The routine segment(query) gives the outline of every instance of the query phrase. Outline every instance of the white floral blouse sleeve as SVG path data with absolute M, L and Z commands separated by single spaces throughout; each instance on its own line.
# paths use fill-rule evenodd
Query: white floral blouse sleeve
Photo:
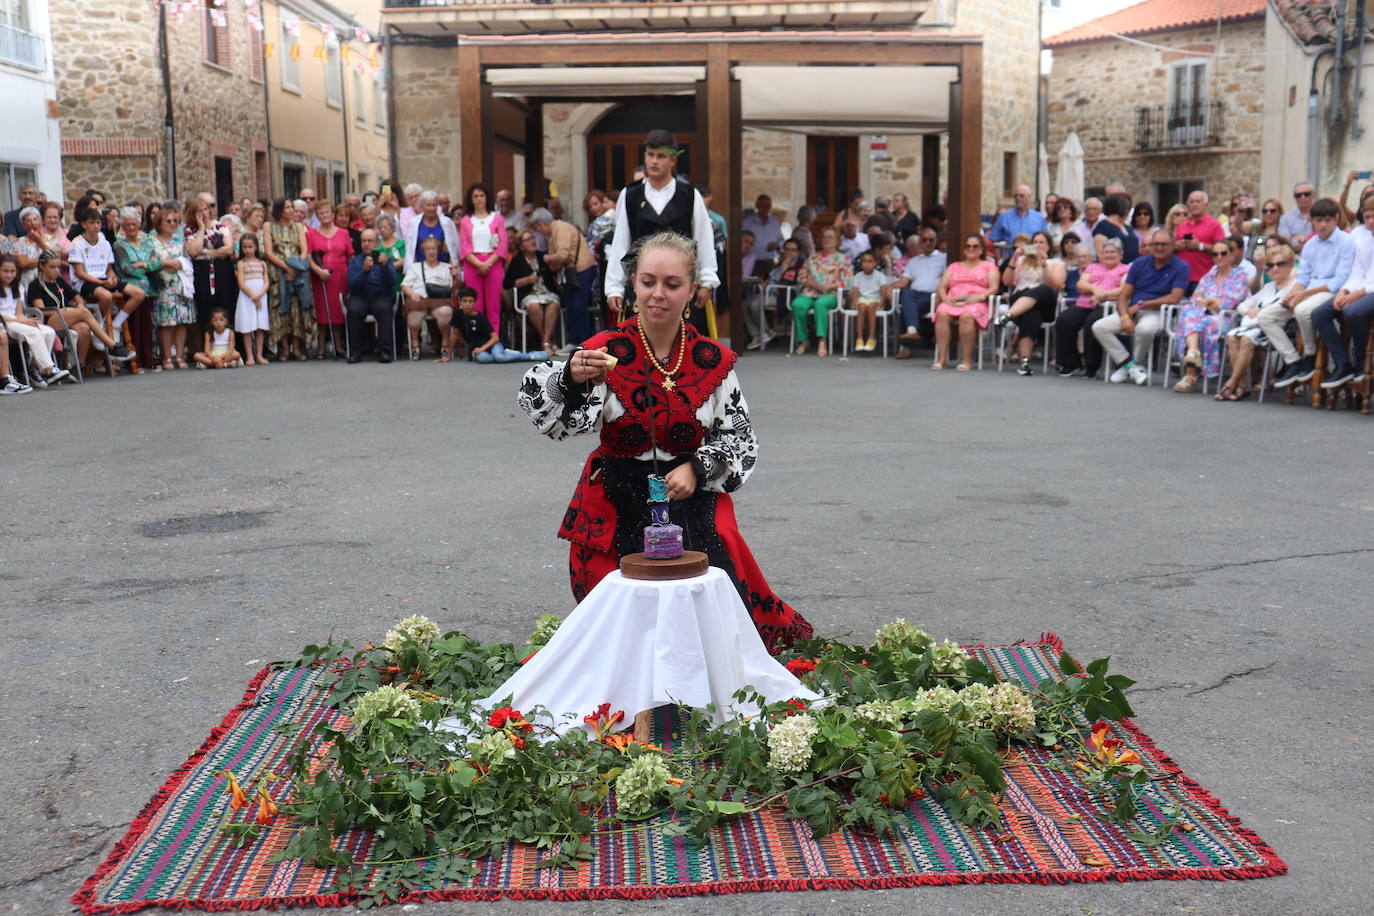
M 572 383 L 567 374 L 566 364 L 548 360 L 529 368 L 517 393 L 517 404 L 531 419 L 540 432 L 553 439 L 560 441 L 572 436 L 598 431 L 602 424 L 602 416 L 606 398 L 606 385 L 591 386 Z
M 729 493 L 738 489 L 751 473 L 757 459 L 758 445 L 745 400 L 736 375 L 732 370 L 721 383 L 698 415 L 706 423 L 708 432 L 704 443 L 697 449 L 692 462 L 698 477 L 698 485 L 703 489 Z

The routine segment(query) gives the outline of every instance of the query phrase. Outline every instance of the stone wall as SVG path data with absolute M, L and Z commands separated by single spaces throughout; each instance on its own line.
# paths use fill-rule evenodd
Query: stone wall
M 1260 175 L 1264 97 L 1264 22 L 1257 19 L 1225 25 L 1219 47 L 1215 28 L 1186 29 L 1150 35 L 1151 43 L 1173 49 L 1169 51 L 1116 40 L 1055 47 L 1048 91 L 1049 118 L 1047 148 L 1054 157 L 1070 132 L 1077 132 L 1085 150 L 1085 186 L 1091 188 L 1120 180 L 1137 199 L 1155 199 L 1152 181 L 1199 180 L 1219 207 L 1233 193 L 1243 191 L 1262 199 L 1277 190 L 1261 188 Z M 1145 152 L 1136 150 L 1136 112 L 1139 107 L 1169 105 L 1170 64 L 1201 57 L 1212 58 L 1207 75 L 1207 96 L 1224 102 L 1220 146 L 1205 150 L 1173 149 Z
M 394 176 L 401 185 L 416 182 L 428 188 L 447 189 L 455 196 L 461 192 L 458 102 L 458 55 L 456 47 L 436 47 L 401 45 L 392 49 L 392 85 L 396 94 L 395 115 L 391 128 L 394 134 L 397 160 L 393 168 Z
M 51 11 L 54 66 L 64 148 L 64 191 L 71 202 L 87 187 L 98 187 L 116 201 L 160 199 L 167 196 L 164 127 L 165 98 L 158 53 L 157 6 L 135 0 L 115 0 L 102 4 L 53 4 Z M 194 9 L 178 24 L 167 23 L 176 141 L 177 192 L 181 197 L 214 187 L 211 143 L 233 147 L 235 197 L 253 193 L 253 148 L 265 142 L 266 129 L 261 83 L 250 80 L 249 25 L 241 15 L 228 16 L 229 67 L 206 64 L 202 14 Z M 140 152 L 131 155 L 121 143 L 132 141 Z

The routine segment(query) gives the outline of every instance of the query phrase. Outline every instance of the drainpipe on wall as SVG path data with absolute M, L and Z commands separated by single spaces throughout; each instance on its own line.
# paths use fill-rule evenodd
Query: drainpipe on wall
M 1362 133 L 1359 123 L 1360 103 L 1362 91 L 1361 86 L 1361 77 L 1364 60 L 1364 49 L 1366 38 L 1366 11 L 1364 3 L 1358 3 L 1356 10 L 1356 33 L 1358 40 L 1356 51 L 1355 71 L 1353 80 L 1352 95 L 1353 102 L 1351 114 L 1351 140 L 1358 140 Z
M 1337 0 L 1335 12 L 1336 40 L 1335 53 L 1332 70 L 1333 82 L 1332 92 L 1328 102 L 1327 115 L 1330 120 L 1339 121 L 1342 106 L 1341 89 L 1341 81 L 1345 43 L 1345 30 L 1346 20 L 1344 6 L 1344 0 Z
M 341 107 L 346 176 L 345 185 L 345 194 L 349 193 L 346 188 L 353 186 L 354 174 L 351 161 L 350 138 L 350 128 L 347 85 L 351 82 L 346 77 L 343 67 L 343 56 L 341 50 L 338 63 L 340 85 Z
M 1313 60 L 1308 98 L 1307 133 L 1307 170 L 1306 181 L 1316 184 L 1319 167 L 1320 123 L 1321 125 L 1320 98 L 1318 88 L 1318 69 L 1322 58 L 1333 53 L 1333 49 L 1329 48 L 1317 53 Z
M 270 202 L 275 196 L 275 172 L 273 168 L 273 157 L 272 126 L 270 110 L 269 73 L 265 58 L 263 64 L 263 97 L 266 137 L 266 147 L 268 179 L 267 194 L 270 213 Z M 278 7 L 278 16 L 280 17 L 280 7 Z
M 159 3 L 159 53 L 165 104 L 164 123 L 165 127 L 166 183 L 166 192 L 169 199 L 177 199 L 177 188 L 175 158 L 175 121 L 172 101 L 170 71 L 168 56 L 166 9 L 165 5 Z
M 398 166 L 395 121 L 396 110 L 392 83 L 394 70 L 393 43 L 395 26 L 389 26 L 382 36 L 383 47 L 385 104 L 387 111 L 387 136 L 389 165 L 388 174 L 394 185 L 394 191 L 399 189 L 401 180 L 397 172 Z M 398 195 L 398 200 L 404 197 L 403 193 Z

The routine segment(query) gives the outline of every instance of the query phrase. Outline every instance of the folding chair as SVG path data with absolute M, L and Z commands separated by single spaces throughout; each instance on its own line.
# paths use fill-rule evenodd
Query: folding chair
M 1185 370 L 1177 358 L 1178 321 L 1182 305 L 1169 305 L 1164 308 L 1163 318 L 1165 333 L 1167 337 L 1162 386 L 1169 387 L 1171 371 L 1175 363 L 1179 363 L 1180 376 Z M 1234 310 L 1227 309 L 1217 313 L 1223 324 L 1221 335 L 1221 353 L 1217 383 L 1219 387 L 1223 378 L 1226 358 L 1225 336 L 1233 322 L 1235 314 Z M 1201 383 L 1201 392 L 1207 395 L 1209 378 L 1200 369 Z
M 835 308 L 831 310 L 828 320 L 828 324 L 826 332 L 827 349 L 833 351 L 833 333 L 836 314 L 843 306 L 845 291 L 839 289 L 836 293 L 837 301 Z M 796 335 L 796 324 L 794 320 L 789 322 L 791 328 L 790 335 L 789 353 L 794 352 L 797 346 Z M 790 318 L 791 306 L 794 296 L 788 296 L 788 309 Z
M 68 326 L 60 309 L 54 311 L 61 325 L 59 336 L 64 346 L 65 357 L 68 364 L 66 368 L 71 372 L 71 376 L 79 383 L 84 383 L 84 371 L 79 357 L 78 346 L 79 334 Z M 43 310 L 35 307 L 25 307 L 25 314 L 44 322 L 47 316 Z
M 767 331 L 772 329 L 767 320 L 767 311 L 770 300 L 776 302 L 773 297 L 780 291 L 783 295 L 783 301 L 777 304 L 778 312 L 785 313 L 790 320 L 790 306 L 796 291 L 796 285 L 769 283 L 764 287 L 763 294 L 760 300 L 760 352 L 765 349 L 769 340 Z M 791 333 L 795 337 L 795 327 Z
M 889 298 L 889 306 L 885 309 L 880 309 L 874 314 L 881 320 L 882 326 L 883 357 L 887 358 L 889 340 L 891 333 L 891 318 L 897 312 L 899 291 L 894 289 Z M 837 307 L 832 313 L 832 318 L 839 312 L 839 320 L 843 321 L 842 348 L 842 355 L 847 357 L 850 343 L 850 328 L 854 327 L 857 334 L 857 323 L 858 311 L 857 306 L 850 308 L 843 308 L 841 304 L 837 302 Z
M 513 306 L 514 310 L 518 317 L 521 328 L 521 352 L 529 352 L 528 345 L 528 307 L 522 307 L 517 299 Z M 567 344 L 566 329 L 564 319 L 564 312 L 561 303 L 557 322 L 561 347 L 566 348 Z
M 1147 355 L 1147 378 L 1146 385 L 1148 386 L 1155 370 L 1155 354 L 1163 331 L 1157 334 Z M 1110 352 L 1103 348 L 1103 376 L 1104 382 L 1110 382 L 1110 376 L 1113 370 Z M 1103 318 L 1116 313 L 1117 305 L 1114 301 L 1104 303 L 1105 309 Z M 1133 338 L 1128 348 L 1133 352 L 1134 348 Z M 1164 320 L 1165 316 L 1160 316 Z
M 1042 324 L 1042 374 L 1047 374 L 1051 349 L 1054 338 L 1054 330 L 1055 322 L 1051 320 Z M 1007 351 L 1010 341 L 1011 327 L 1012 321 L 1001 327 L 998 337 L 997 362 L 997 372 L 1001 372 L 1007 360 Z M 1055 319 L 1065 307 L 1065 299 L 1062 292 L 1056 298 Z

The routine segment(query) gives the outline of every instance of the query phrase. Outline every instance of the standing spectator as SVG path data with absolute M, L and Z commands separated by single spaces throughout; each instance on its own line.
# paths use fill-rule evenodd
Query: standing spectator
M 463 284 L 478 294 L 478 306 L 493 327 L 500 328 L 505 265 L 509 252 L 505 225 L 500 213 L 488 208 L 490 194 L 484 185 L 477 183 L 470 186 L 465 197 L 465 214 L 458 229 Z M 457 330 L 451 331 L 455 339 L 450 342 L 450 350 L 456 342 Z
M 960 350 L 960 360 L 955 371 L 970 371 L 975 351 L 977 328 L 987 328 L 989 317 L 989 303 L 1000 287 L 996 262 L 988 257 L 987 245 L 981 235 L 971 234 L 965 237 L 962 249 L 962 260 L 949 264 L 936 292 L 935 328 L 936 346 L 931 370 L 944 370 L 950 358 L 953 333 L 956 324 Z
M 112 317 L 113 336 L 118 342 L 123 336 L 122 329 L 129 317 L 144 302 L 145 294 L 137 285 L 122 282 L 116 274 L 114 249 L 101 232 L 103 219 L 98 211 L 89 209 L 79 216 L 84 231 L 72 244 L 69 259 L 80 294 L 85 301 L 95 303 L 100 313 Z M 122 306 L 116 311 L 114 295 L 124 295 Z
M 996 245 L 1010 247 L 1013 239 L 1020 234 L 1031 235 L 1036 232 L 1047 230 L 1048 224 L 1044 214 L 1032 208 L 1032 192 L 1028 185 L 1019 185 L 1014 190 L 1014 207 L 1005 211 L 997 218 L 989 235 L 990 240 Z
M 392 264 L 398 276 L 397 291 L 405 268 L 407 250 L 404 241 L 396 233 L 397 227 L 395 219 L 386 213 L 380 213 L 377 218 L 376 228 L 377 234 L 377 251 L 385 253 Z
M 766 277 L 780 254 L 784 240 L 779 221 L 772 211 L 772 198 L 765 194 L 760 194 L 756 199 L 754 212 L 743 219 L 741 223 L 741 230 L 752 232 L 755 240 L 753 269 L 746 276 Z
M 1099 260 L 1083 267 L 1077 283 L 1078 297 L 1060 312 L 1055 321 L 1057 374 L 1062 378 L 1082 374 L 1089 378 L 1096 377 L 1102 361 L 1102 348 L 1098 340 L 1091 332 L 1092 325 L 1105 314 L 1105 303 L 1116 301 L 1129 268 L 1122 260 L 1122 248 L 1119 242 L 1109 239 L 1104 241 L 1099 252 Z M 1087 250 L 1080 248 L 1080 256 L 1087 256 Z M 1079 346 L 1080 335 L 1082 339 L 1081 353 Z
M 804 205 L 799 208 L 797 216 L 797 225 L 792 234 L 791 238 L 796 238 L 801 246 L 802 255 L 809 258 L 815 252 L 816 246 L 811 227 L 817 221 L 817 214 L 815 208 L 810 205 Z
M 1244 249 L 1239 237 L 1229 236 L 1213 244 L 1211 254 L 1216 263 L 1198 284 L 1194 293 L 1179 314 L 1175 337 L 1178 354 L 1184 365 L 1184 376 L 1174 387 L 1175 392 L 1190 393 L 1198 389 L 1199 370 L 1209 378 L 1219 376 L 1221 339 L 1229 323 L 1229 315 L 1222 314 L 1231 311 L 1250 294 L 1248 278 L 1239 265 L 1243 259 Z
M 1093 243 L 1091 247 L 1095 251 L 1103 238 L 1113 238 L 1122 245 L 1124 261 L 1128 263 L 1133 262 L 1139 255 L 1139 241 L 1134 232 L 1128 225 L 1127 218 L 1131 210 L 1130 200 L 1122 194 L 1108 195 L 1103 205 L 1103 218 L 1093 227 Z
M 850 262 L 852 266 L 856 264 L 860 255 L 871 248 L 871 242 L 867 233 L 859 232 L 856 221 L 846 221 L 839 227 L 843 237 L 839 245 L 839 250 Z
M 1083 202 L 1083 218 L 1071 228 L 1072 232 L 1080 238 L 1080 244 L 1092 251 L 1096 258 L 1096 253 L 1093 240 L 1095 229 L 1102 219 L 1103 209 L 1103 203 L 1099 198 L 1089 197 Z
M 1368 183 L 1361 189 L 1355 210 L 1350 209 L 1348 202 L 1351 186 L 1361 173 L 1352 169 L 1348 174 L 1340 195 L 1338 201 L 1343 217 L 1344 224 L 1353 224 L 1353 228 L 1359 230 L 1360 226 L 1360 214 L 1364 201 L 1374 194 L 1374 183 Z M 1370 173 L 1365 172 L 1366 179 Z
M 905 246 L 907 238 L 917 233 L 920 224 L 916 213 L 910 209 L 910 200 L 905 193 L 898 192 L 892 195 L 892 204 L 891 215 L 894 221 L 893 233 L 898 245 Z
M 393 180 L 384 178 L 380 185 L 380 190 L 374 202 L 379 211 L 379 216 L 384 215 L 389 216 L 395 225 L 399 228 L 399 221 L 402 210 L 397 186 Z
M 1312 317 L 1314 310 L 1332 300 L 1349 278 L 1354 264 L 1355 244 L 1351 237 L 1337 228 L 1339 205 L 1329 197 L 1312 203 L 1309 213 L 1314 234 L 1303 247 L 1297 270 L 1297 283 L 1276 304 L 1267 306 L 1259 314 L 1260 327 L 1285 364 L 1273 383 L 1275 388 L 1284 388 L 1311 380 L 1316 368 L 1317 337 Z M 1301 332 L 1303 352 L 1301 358 L 1283 328 L 1291 317 L 1296 319 Z
M 1159 230 L 1150 238 L 1150 257 L 1140 257 L 1131 266 L 1117 296 L 1118 312 L 1095 321 L 1091 331 L 1103 348 L 1120 365 L 1108 378 L 1111 383 L 1122 383 L 1129 379 L 1138 385 L 1145 385 L 1149 380 L 1147 358 L 1155 337 L 1162 329 L 1161 308 L 1180 302 L 1188 285 L 1188 265 L 1172 252 L 1173 244 L 1165 231 Z M 1134 354 L 1128 352 L 1117 338 L 1118 333 L 1134 335 Z
M 1162 228 L 1169 233 L 1171 238 L 1177 237 L 1177 227 L 1188 218 L 1188 209 L 1185 205 L 1181 204 L 1174 204 L 1166 213 Z
M 1315 197 L 1315 187 L 1309 182 L 1300 182 L 1294 187 L 1293 194 L 1295 205 L 1293 209 L 1283 214 L 1279 224 L 1279 233 L 1288 237 L 1296 250 L 1300 252 L 1303 243 L 1314 231 L 1314 224 L 1311 218 L 1311 211 Z
M 51 251 L 60 255 L 62 262 L 61 275 L 70 282 L 69 258 L 72 239 L 68 238 L 63 225 L 62 207 L 55 201 L 46 201 L 37 206 L 42 219 L 41 242 L 43 250 Z
M 875 197 L 872 213 L 865 213 L 866 217 L 862 226 L 862 231 L 869 232 L 875 227 L 882 231 L 890 234 L 894 232 L 896 223 L 890 212 L 891 204 L 890 198 L 881 197 Z
M 827 340 L 830 311 L 837 305 L 839 296 L 849 285 L 853 275 L 852 261 L 838 250 L 837 232 L 832 225 L 820 229 L 820 242 L 821 250 L 808 259 L 800 285 L 801 293 L 792 300 L 794 330 L 797 342 L 793 354 L 802 355 L 807 352 L 812 329 L 808 325 L 808 316 L 814 312 L 814 331 L 818 340 L 817 355 L 824 358 L 827 354 Z
M 519 231 L 526 228 L 526 217 L 524 212 L 516 208 L 512 191 L 507 189 L 498 189 L 496 197 L 496 205 L 497 211 L 501 216 L 504 224 Z
M 1053 210 L 1049 211 L 1051 219 L 1048 228 L 1051 238 L 1057 246 L 1061 244 L 1064 236 L 1073 233 L 1078 220 L 1078 209 L 1073 200 L 1067 197 L 1058 197 L 1055 201 Z
M 270 297 L 269 342 L 276 352 L 278 362 L 285 362 L 290 354 L 300 361 L 307 358 L 304 349 L 316 332 L 308 255 L 307 231 L 296 210 L 283 198 L 277 198 L 272 205 L 272 220 L 264 237 L 264 258 L 272 267 L 272 292 Z
M 237 283 L 234 273 L 235 236 L 230 226 L 214 217 L 213 198 L 206 193 L 188 198 L 183 212 L 185 249 L 192 262 L 198 330 L 187 337 L 187 345 L 193 353 L 202 343 L 213 309 L 221 308 L 231 315 L 237 298 Z
M 348 265 L 348 285 L 349 293 L 347 313 L 349 350 L 347 360 L 351 365 L 360 362 L 366 317 L 369 313 L 374 317 L 377 336 L 377 362 L 388 363 L 392 361 L 394 349 L 394 327 L 392 313 L 396 284 L 395 265 L 386 253 L 378 251 L 376 230 L 368 228 L 361 231 L 361 252 L 353 256 Z
M 1356 251 L 1350 275 L 1334 298 L 1313 310 L 1312 317 L 1314 326 L 1325 341 L 1333 363 L 1332 372 L 1321 384 L 1324 389 L 1336 388 L 1349 381 L 1363 381 L 1365 354 L 1370 325 L 1374 317 L 1374 194 L 1362 201 L 1360 214 L 1361 224 L 1351 235 Z M 1348 333 L 1349 347 L 1341 338 L 1340 327 Z
M 348 293 L 347 262 L 352 253 L 352 242 L 348 232 L 334 223 L 335 211 L 331 201 L 319 200 L 314 211 L 320 227 L 308 229 L 306 233 L 312 279 L 312 291 L 317 325 L 328 326 L 328 335 L 336 360 L 343 357 L 342 326 L 344 322 L 344 301 Z M 316 359 L 325 359 L 325 333 L 318 334 Z
M 1148 246 L 1149 238 L 1158 227 L 1155 222 L 1155 214 L 1152 205 L 1147 201 L 1142 201 L 1133 208 L 1131 219 L 1131 227 L 1137 239 L 1137 252 L 1144 251 Z
M 1189 281 L 1186 294 L 1191 295 L 1199 281 L 1212 268 L 1211 246 L 1225 237 L 1226 233 L 1220 222 L 1207 212 L 1208 196 L 1204 191 L 1196 190 L 1189 194 L 1186 203 L 1188 215 L 1177 227 L 1174 239 L 1174 251 L 1189 267 Z
M 156 364 L 153 353 L 151 326 L 152 304 L 156 294 L 153 278 L 161 267 L 152 247 L 153 233 L 142 231 L 140 214 L 133 206 L 121 208 L 121 236 L 113 247 L 116 271 L 122 283 L 137 287 L 145 296 L 137 311 L 132 313 L 126 323 L 133 348 L 139 355 L 138 360 L 130 369 L 152 369 Z
M 30 182 L 18 187 L 18 204 L 15 208 L 4 213 L 2 234 L 11 237 L 16 237 L 24 234 L 19 218 L 20 213 L 24 208 L 36 206 L 38 201 L 38 192 L 36 186 Z
M 319 220 L 315 212 L 317 205 L 317 196 L 315 191 L 309 187 L 301 190 L 299 200 L 303 201 L 307 211 L 302 222 L 306 229 L 318 228 L 319 224 Z
M 410 240 L 412 236 L 412 227 L 423 216 L 423 207 L 421 199 L 424 189 L 418 183 L 409 183 L 404 188 L 406 206 L 400 210 L 397 220 L 397 226 L 398 234 L 404 239 Z M 418 258 L 418 249 L 408 242 L 407 250 L 414 253 Z M 435 198 L 437 211 L 437 194 Z
M 451 267 L 456 279 L 461 276 L 458 229 L 450 217 L 440 211 L 438 194 L 431 190 L 424 190 L 416 197 L 420 208 L 420 216 L 410 223 L 408 231 L 402 231 L 407 253 L 418 253 L 424 238 L 434 237 L 440 240 L 440 260 Z
M 244 361 L 248 365 L 266 365 L 267 361 L 263 351 L 265 337 L 270 325 L 267 297 L 268 293 L 267 263 L 261 256 L 262 245 L 257 235 L 246 233 L 239 240 L 240 255 L 236 265 L 236 275 L 239 291 L 234 320 L 234 330 L 243 336 Z
M 191 271 L 185 269 L 190 263 L 186 247 L 181 208 L 174 200 L 168 200 L 159 210 L 158 221 L 151 243 L 152 253 L 158 264 L 157 280 L 151 281 L 156 290 L 153 306 L 153 323 L 157 329 L 162 370 L 188 369 L 186 343 L 188 330 L 196 324 L 196 304 L 186 277 Z
M 586 241 L 576 227 L 564 221 L 554 219 L 548 210 L 539 207 L 528 218 L 528 227 L 547 238 L 546 264 L 553 273 L 561 278 L 560 283 L 568 345 L 575 348 L 591 335 L 589 310 L 591 287 L 596 277 L 596 262 Z
M 901 270 L 901 275 L 897 282 L 904 331 L 899 337 L 899 348 L 895 358 L 906 359 L 912 357 L 911 348 L 921 341 L 920 327 L 923 319 L 929 320 L 932 300 L 947 267 L 947 254 L 937 250 L 937 235 L 934 229 L 924 226 L 917 234 L 909 237 L 906 245 L 909 256 Z
M 20 211 L 19 220 L 23 235 L 15 239 L 10 247 L 21 270 L 20 283 L 26 287 L 33 283 L 37 275 L 39 258 L 45 251 L 49 251 L 46 238 L 43 233 L 40 212 L 36 207 L 25 207 Z M 59 269 L 61 265 L 61 253 L 58 257 Z

